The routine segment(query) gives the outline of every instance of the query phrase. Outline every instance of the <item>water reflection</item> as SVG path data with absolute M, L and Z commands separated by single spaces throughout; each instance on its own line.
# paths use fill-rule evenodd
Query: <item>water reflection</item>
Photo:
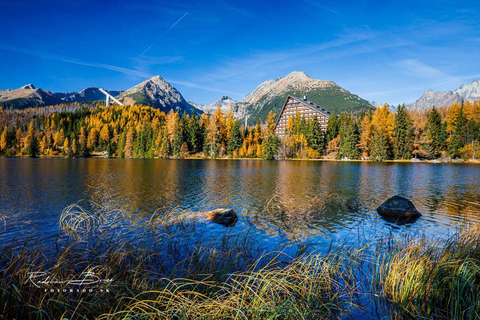
M 148 218 L 157 208 L 199 211 L 222 207 L 230 207 L 240 214 L 240 220 L 235 228 L 239 233 L 252 225 L 259 236 L 299 239 L 309 238 L 319 242 L 354 233 L 378 233 L 409 229 L 428 234 L 442 234 L 453 228 L 463 228 L 466 223 L 480 223 L 480 171 L 478 166 L 453 164 L 367 163 L 288 161 L 273 162 L 249 160 L 236 161 L 168 160 L 68 159 L 0 159 L 0 215 L 5 217 L 6 227 L 0 230 L 0 241 L 35 239 L 39 242 L 58 233 L 58 218 L 64 207 L 81 200 L 123 210 L 127 214 L 139 219 Z M 413 201 L 423 216 L 416 223 L 399 224 L 386 221 L 377 215 L 375 209 L 389 197 L 396 194 L 403 195 Z M 214 235 L 223 229 L 213 226 L 206 229 Z

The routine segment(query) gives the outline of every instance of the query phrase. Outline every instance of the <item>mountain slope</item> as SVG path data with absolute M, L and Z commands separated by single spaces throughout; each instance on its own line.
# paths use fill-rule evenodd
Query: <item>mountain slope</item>
M 30 107 L 40 106 L 44 106 L 57 103 L 58 99 L 53 93 L 37 88 L 31 84 L 29 84 L 17 89 L 0 90 L 0 104 L 6 107 L 11 107 L 17 109 L 22 109 Z
M 460 104 L 463 100 L 473 101 L 479 99 L 480 99 L 480 81 L 478 79 L 469 84 L 464 84 L 454 91 L 450 91 L 436 92 L 432 90 L 429 90 L 422 95 L 417 101 L 407 106 L 411 109 L 417 109 L 422 110 L 431 108 L 434 106 L 440 107 L 444 106 L 448 106 L 454 103 Z
M 194 108 L 197 113 L 204 113 L 190 104 L 189 104 L 177 90 L 164 79 L 158 75 L 144 81 L 137 85 L 123 92 L 116 97 L 118 99 L 127 105 L 138 104 L 142 104 L 161 109 L 163 111 L 168 112 L 173 109 L 177 110 L 182 114 L 184 111 L 191 112 Z
M 64 103 L 82 102 L 104 100 L 106 96 L 100 92 L 98 88 L 87 88 L 79 92 L 59 93 L 54 93 L 39 88 L 35 88 L 34 84 L 29 84 L 17 89 L 0 90 L 0 105 L 8 108 L 21 109 L 33 107 L 39 107 Z M 117 95 L 121 93 L 120 91 L 108 91 L 113 95 Z
M 288 95 L 302 97 L 306 95 L 308 99 L 321 106 L 329 111 L 339 113 L 343 111 L 354 111 L 372 107 L 369 102 L 350 92 L 340 87 L 332 81 L 318 80 L 311 78 L 303 72 L 293 72 L 283 78 L 268 80 L 259 85 L 253 92 L 245 96 L 242 102 L 243 106 L 250 115 L 250 119 L 251 123 L 258 121 L 264 122 L 270 110 L 273 110 L 278 116 L 285 100 Z

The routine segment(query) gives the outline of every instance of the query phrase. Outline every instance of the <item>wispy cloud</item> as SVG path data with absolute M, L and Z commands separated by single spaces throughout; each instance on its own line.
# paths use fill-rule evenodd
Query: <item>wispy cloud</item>
M 441 79 L 450 78 L 450 76 L 441 71 L 437 68 L 435 68 L 415 59 L 407 59 L 396 62 L 396 65 L 404 72 L 411 76 L 428 79 Z
M 326 6 L 321 3 L 319 3 L 316 1 L 308 0 L 303 1 L 307 4 L 320 9 L 324 11 L 325 11 L 339 15 L 340 13 L 336 10 L 333 9 L 333 8 Z
M 280 65 L 283 68 L 295 67 L 297 65 L 304 65 L 313 55 L 317 59 L 321 58 L 320 54 L 328 50 L 342 48 L 356 43 L 360 43 L 377 36 L 377 34 L 366 29 L 364 30 L 353 30 L 341 35 L 336 39 L 319 44 L 290 49 L 264 51 L 251 54 L 241 58 L 231 59 L 227 59 L 220 63 L 218 67 L 214 68 L 212 72 L 203 73 L 201 77 L 206 80 L 211 81 L 226 80 L 234 78 L 244 74 L 254 75 L 264 71 L 270 67 L 277 69 Z
M 7 50 L 32 56 L 71 64 L 91 67 L 104 69 L 138 77 L 141 78 L 149 78 L 153 76 L 153 74 L 149 73 L 113 65 L 82 60 L 64 56 L 31 50 L 24 48 L 15 46 L 0 44 L 0 49 Z M 234 95 L 239 93 L 226 91 L 202 85 L 192 82 L 167 79 L 170 83 L 187 87 L 217 92 L 224 94 L 230 94 Z
M 124 74 L 131 75 L 143 78 L 147 78 L 152 76 L 151 74 L 144 72 L 136 70 L 108 64 L 101 63 L 82 60 L 70 57 L 63 56 L 34 50 L 15 46 L 0 44 L 0 49 L 7 50 L 41 58 L 73 64 L 87 66 L 109 70 L 119 72 Z

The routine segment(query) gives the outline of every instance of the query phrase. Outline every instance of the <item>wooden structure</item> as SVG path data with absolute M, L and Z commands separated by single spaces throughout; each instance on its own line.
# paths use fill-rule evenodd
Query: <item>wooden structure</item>
M 286 100 L 281 111 L 276 123 L 275 130 L 276 135 L 280 138 L 284 138 L 289 116 L 292 117 L 298 113 L 306 119 L 312 119 L 316 116 L 319 122 L 322 129 L 326 130 L 328 119 L 331 115 L 331 113 L 323 108 L 308 100 L 305 95 L 303 99 L 292 96 L 289 95 Z

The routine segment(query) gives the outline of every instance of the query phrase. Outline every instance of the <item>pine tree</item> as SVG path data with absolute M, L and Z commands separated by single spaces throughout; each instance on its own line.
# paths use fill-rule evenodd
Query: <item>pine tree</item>
M 345 158 L 352 159 L 358 159 L 359 151 L 357 146 L 359 138 L 358 133 L 356 126 L 352 118 L 350 118 L 346 113 L 341 115 L 340 120 L 340 131 L 339 135 L 340 137 L 339 150 L 337 156 L 337 158 L 341 159 Z
M 165 129 L 162 136 L 163 136 L 161 143 L 159 154 L 159 156 L 163 158 L 167 158 L 171 156 L 172 155 L 170 141 L 168 138 L 167 131 L 166 127 Z
M 120 137 L 117 146 L 117 157 L 120 158 L 125 158 L 125 152 L 126 138 L 126 134 L 127 133 L 123 132 Z
M 336 113 L 335 115 L 335 111 L 329 118 L 327 124 L 325 140 L 326 145 L 327 144 L 333 139 L 337 137 L 339 132 L 339 122 L 338 124 Z
M 266 160 L 273 160 L 276 156 L 279 143 L 278 138 L 275 133 L 275 120 L 274 122 L 275 114 L 273 111 L 270 111 L 267 117 L 266 124 L 266 136 L 262 143 L 263 143 L 262 148 L 262 152 L 261 156 Z
M 441 132 L 439 138 L 440 151 L 447 151 L 447 142 L 448 136 L 447 127 L 447 123 L 446 121 L 442 123 Z
M 307 128 L 306 133 L 307 143 L 309 147 L 315 150 L 320 154 L 323 150 L 325 146 L 325 140 L 323 131 L 320 125 L 320 123 L 316 115 L 312 118 L 314 119 L 309 119 L 307 122 Z
M 181 159 L 185 159 L 187 157 L 189 153 L 188 146 L 186 142 L 183 142 L 181 147 L 179 156 Z
M 114 148 L 112 143 L 111 142 L 107 145 L 106 152 L 107 150 L 107 155 L 110 157 L 112 157 L 114 153 Z
M 370 154 L 370 158 L 375 161 L 382 161 L 386 160 L 390 158 L 389 151 L 389 145 L 387 133 L 383 130 L 385 129 L 381 129 L 379 130 L 375 130 L 373 135 Z
M 189 148 L 193 153 L 197 153 L 201 151 L 202 143 L 201 135 L 202 137 L 199 118 L 196 114 L 194 109 L 193 109 L 188 126 L 188 139 L 187 143 L 189 147 Z
M 33 158 L 37 157 L 39 149 L 37 137 L 35 135 L 35 130 L 33 122 L 30 122 L 26 139 L 26 151 L 27 155 Z
M 459 126 L 457 126 L 452 133 L 450 138 L 450 142 L 448 146 L 448 150 L 450 157 L 454 158 L 459 158 L 461 154 L 460 150 L 462 147 L 461 138 L 461 134 Z
M 462 145 L 462 146 L 468 143 L 468 133 L 467 120 L 463 111 L 463 107 L 461 107 L 457 120 L 457 124 L 456 127 L 458 128 L 460 136 L 460 141 Z
M 233 121 L 230 134 L 230 137 L 227 143 L 227 151 L 228 155 L 233 156 L 234 152 L 241 148 L 242 144 L 242 137 L 238 121 Z
M 412 122 L 404 104 L 398 108 L 397 113 L 395 118 L 394 139 L 394 153 L 396 159 L 410 159 L 412 156 L 414 140 L 414 130 Z
M 427 151 L 431 158 L 439 158 L 441 149 L 443 142 L 441 138 L 442 134 L 442 123 L 441 116 L 435 107 L 433 107 L 427 118 L 426 130 L 426 134 L 428 141 L 426 147 Z

